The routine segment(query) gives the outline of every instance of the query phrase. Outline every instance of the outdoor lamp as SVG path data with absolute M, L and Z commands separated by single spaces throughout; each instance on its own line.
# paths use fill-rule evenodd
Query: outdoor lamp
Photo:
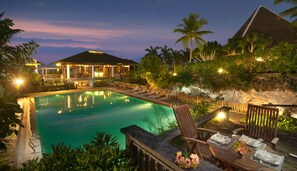
M 19 78 L 15 80 L 15 83 L 17 87 L 18 90 L 21 84 L 22 85 L 24 81 L 23 79 Z
M 219 112 L 216 117 L 216 118 L 220 120 L 224 120 L 226 116 L 225 112 Z
M 221 68 L 219 68 L 218 71 L 219 74 L 223 73 L 223 69 Z

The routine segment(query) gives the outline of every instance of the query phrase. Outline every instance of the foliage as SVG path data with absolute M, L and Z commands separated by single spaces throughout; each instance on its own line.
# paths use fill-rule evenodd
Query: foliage
M 29 68 L 24 65 L 28 62 L 33 62 L 31 57 L 34 53 L 35 55 L 35 50 L 38 46 L 39 45 L 34 42 L 30 42 L 21 44 L 22 45 L 11 46 L 8 44 L 11 37 L 18 33 L 19 33 L 23 30 L 17 29 L 11 29 L 14 25 L 13 21 L 12 20 L 8 18 L 2 19 L 4 15 L 4 12 L 0 14 L 0 34 L 1 32 L 0 42 L 0 84 L 2 87 L 6 87 L 8 83 L 9 84 L 13 77 L 19 76 L 29 72 L 33 73 L 33 70 Z
M 277 72 L 284 73 L 295 73 L 297 70 L 297 44 L 283 43 L 281 43 L 275 46 L 270 49 L 268 54 L 267 57 L 266 55 L 264 60 L 266 60 L 270 70 Z
M 274 4 L 278 4 L 282 2 L 288 3 L 294 5 L 293 7 L 286 10 L 280 13 L 282 14 L 280 15 L 289 16 L 292 18 L 296 18 L 297 14 L 297 0 L 275 0 L 274 3 Z M 297 19 L 296 19 L 292 22 L 296 23 L 297 21 Z
M 5 137 L 10 135 L 14 133 L 14 134 L 18 135 L 18 131 L 17 127 L 21 126 L 22 128 L 23 126 L 19 117 L 16 116 L 16 113 L 23 113 L 23 112 L 16 100 L 15 96 L 11 93 L 6 92 L 3 97 L 0 97 L 0 119 L 1 123 L 0 132 L 0 149 L 5 148 L 6 148 L 6 142 Z
M 198 119 L 207 114 L 210 112 L 214 104 L 213 103 L 213 102 L 205 100 L 202 100 L 198 103 L 197 103 L 191 111 L 191 113 L 194 119 Z
M 212 33 L 211 31 L 201 31 L 202 26 L 206 25 L 207 24 L 207 20 L 202 18 L 202 19 L 199 20 L 199 15 L 190 13 L 188 17 L 189 18 L 183 18 L 183 24 L 179 24 L 173 31 L 177 33 L 182 33 L 180 34 L 184 35 L 175 42 L 177 43 L 181 42 L 185 50 L 188 45 L 189 42 L 190 44 L 190 64 L 192 61 L 193 41 L 194 41 L 198 48 L 201 50 L 203 49 L 203 44 L 205 44 L 206 43 L 204 39 L 201 38 L 201 36 Z
M 109 82 L 104 80 L 98 80 L 94 82 L 93 85 L 95 87 L 99 87 L 108 86 Z
M 194 80 L 193 73 L 191 67 L 179 67 L 179 69 L 177 69 L 177 73 L 179 73 L 174 77 L 172 79 L 173 83 L 180 84 L 182 86 L 189 86 L 194 83 L 195 79 Z
M 277 127 L 278 125 L 278 129 L 286 132 L 293 133 L 297 133 L 297 120 L 296 118 L 288 117 L 279 117 L 278 123 Z
M 136 170 L 132 165 L 131 160 L 125 156 L 124 151 L 121 150 L 118 143 L 116 139 L 110 135 L 103 133 L 97 133 L 97 136 L 92 138 L 91 142 L 89 144 L 85 144 L 79 148 L 73 148 L 64 144 L 52 145 L 53 154 L 44 154 L 42 158 L 38 161 L 37 159 L 31 160 L 24 164 L 21 170 L 28 171 L 36 170 L 40 171 L 55 170 L 108 170 L 112 171 L 117 170 Z

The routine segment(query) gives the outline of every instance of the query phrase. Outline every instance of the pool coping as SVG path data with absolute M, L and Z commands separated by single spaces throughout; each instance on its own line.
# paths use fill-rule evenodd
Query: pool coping
M 35 118 L 35 104 L 34 97 L 47 96 L 60 94 L 80 92 L 85 91 L 104 90 L 108 90 L 127 95 L 144 100 L 163 105 L 167 106 L 172 107 L 172 105 L 165 101 L 161 101 L 164 99 L 154 99 L 140 95 L 134 94 L 127 91 L 117 89 L 109 87 L 99 87 L 93 88 L 94 87 L 82 88 L 72 90 L 64 90 L 52 92 L 45 92 L 25 94 L 24 97 L 18 99 L 18 103 L 19 103 L 24 112 L 21 119 L 22 123 L 24 127 L 19 129 L 19 135 L 18 133 L 16 144 L 13 150 L 12 159 L 13 165 L 20 169 L 23 163 L 36 158 L 41 159 L 42 157 L 41 143 L 43 142 L 38 137 L 37 128 L 37 124 Z M 30 143 L 30 139 L 34 141 L 33 144 L 35 151 L 33 149 L 29 144 Z

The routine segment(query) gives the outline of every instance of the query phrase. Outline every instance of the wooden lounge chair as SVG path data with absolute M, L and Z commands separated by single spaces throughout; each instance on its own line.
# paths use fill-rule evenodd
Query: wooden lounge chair
M 167 97 L 167 95 L 166 91 L 163 90 L 159 92 L 154 98 L 155 99 L 159 99 L 165 97 Z
M 233 131 L 234 132 L 241 132 L 253 138 L 260 138 L 267 142 L 270 142 L 273 149 L 275 149 L 277 141 L 280 139 L 278 138 L 277 137 L 277 125 L 279 112 L 278 108 L 273 108 L 261 106 L 253 105 L 254 104 L 249 104 L 246 116 L 246 121 L 244 127 L 245 128 L 240 128 Z
M 151 89 L 150 92 L 149 90 L 147 94 L 143 94 L 146 96 L 156 95 L 158 93 L 156 89 Z
M 143 87 L 141 91 L 137 92 L 139 94 L 144 94 L 148 92 L 148 88 L 147 87 Z
M 197 153 L 200 158 L 205 159 L 211 162 L 215 163 L 216 161 L 212 152 L 209 147 L 208 143 L 206 142 L 208 138 L 212 135 L 216 133 L 216 131 L 206 129 L 202 128 L 197 128 L 196 124 L 191 115 L 188 105 L 180 105 L 182 106 L 178 106 L 173 109 L 175 114 L 176 119 L 182 135 L 183 140 L 184 139 L 187 150 L 192 153 Z
M 140 91 L 140 86 L 136 86 L 129 92 L 135 92 Z

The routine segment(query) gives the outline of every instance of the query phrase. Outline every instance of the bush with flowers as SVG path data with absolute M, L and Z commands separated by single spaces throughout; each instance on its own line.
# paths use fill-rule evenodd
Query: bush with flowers
M 175 163 L 179 165 L 179 167 L 187 169 L 192 168 L 197 168 L 200 163 L 200 162 L 199 158 L 197 154 L 191 154 L 190 156 L 186 155 L 184 157 L 181 151 L 180 151 L 176 153 L 176 156 Z
M 246 143 L 247 142 L 241 141 L 235 141 L 233 147 L 238 154 L 239 156 L 243 156 L 244 154 L 248 152 L 249 149 Z

